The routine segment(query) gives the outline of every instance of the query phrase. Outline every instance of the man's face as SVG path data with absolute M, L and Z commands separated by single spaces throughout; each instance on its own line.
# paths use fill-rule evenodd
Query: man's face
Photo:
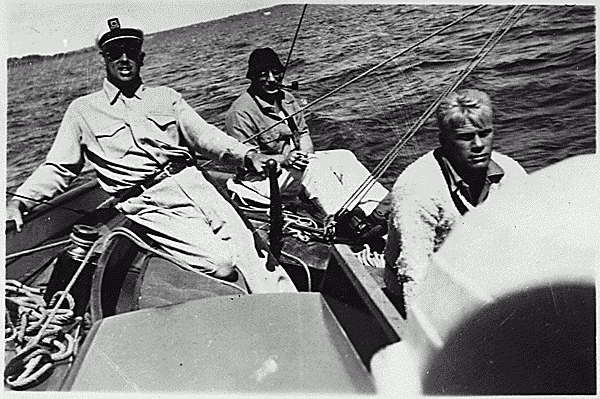
M 444 146 L 448 149 L 447 153 L 453 166 L 459 170 L 470 172 L 486 170 L 490 161 L 493 144 L 494 134 L 493 126 L 479 127 L 474 126 L 469 123 L 458 129 L 444 140 Z
M 275 70 L 263 71 L 256 77 L 254 79 L 256 83 L 256 87 L 264 94 L 271 96 L 276 94 L 279 92 L 281 83 L 283 78 L 283 70 L 273 69 Z
M 108 80 L 117 86 L 126 85 L 132 82 L 139 80 L 140 72 L 140 67 L 142 66 L 144 54 L 139 45 L 116 44 L 103 47 L 102 52 L 105 61 Z

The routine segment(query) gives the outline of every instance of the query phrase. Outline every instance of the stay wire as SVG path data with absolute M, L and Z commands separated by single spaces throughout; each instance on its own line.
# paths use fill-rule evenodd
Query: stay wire
M 435 110 L 441 101 L 441 99 L 457 88 L 464 80 L 468 75 L 483 59 L 493 48 L 508 31 L 508 30 L 495 40 L 490 48 L 486 49 L 489 44 L 507 22 L 514 14 L 516 8 L 521 6 L 515 6 L 499 26 L 492 34 L 484 44 L 480 50 L 471 60 L 468 66 L 457 75 L 453 84 L 445 89 L 434 103 L 426 110 L 409 130 L 382 160 L 379 165 L 375 168 L 373 173 L 376 177 L 380 177 L 387 168 L 382 166 L 390 159 L 392 162 L 395 157 L 393 155 L 396 150 L 404 146 L 406 141 L 411 138 L 430 116 Z
M 305 3 L 302 12 L 292 43 L 290 48 L 284 68 L 282 76 L 282 80 L 287 70 L 292 53 L 296 42 L 305 13 L 308 4 Z
M 269 131 L 279 125 L 285 123 L 290 119 L 333 95 L 348 86 L 363 78 L 402 55 L 416 48 L 427 41 L 472 15 L 484 8 L 487 5 L 481 5 L 450 23 L 437 30 L 414 44 L 383 61 L 345 83 L 335 89 L 316 99 L 304 106 L 261 131 L 250 136 L 241 142 L 245 144 L 259 136 Z M 200 165 L 200 168 L 205 167 L 213 161 L 209 160 Z
M 523 6 L 515 6 L 478 52 L 472 59 L 469 64 L 455 79 L 454 83 L 443 91 L 436 101 L 427 109 L 409 130 L 398 142 L 374 170 L 372 175 L 360 186 L 355 193 L 344 205 L 340 211 L 341 214 L 347 209 L 349 205 L 358 198 L 358 192 L 361 198 L 364 194 L 387 169 L 399 154 L 399 150 L 405 145 L 435 111 L 443 98 L 458 87 L 468 75 L 487 55 L 520 18 L 527 10 L 529 6 L 525 7 L 503 33 L 499 35 L 499 32 L 516 13 L 518 8 Z
M 402 55 L 408 52 L 453 26 L 487 6 L 485 5 L 481 5 L 469 12 L 427 36 L 416 43 L 390 57 L 333 90 L 305 105 L 305 106 L 283 118 L 274 124 L 242 141 L 242 143 L 246 143 L 267 132 L 291 118 L 305 111 L 305 110 L 330 97 L 334 94 L 368 75 Z
M 471 60 L 465 69 L 459 73 L 455 79 L 453 84 L 446 88 L 419 118 L 413 125 L 382 159 L 373 172 L 357 189 L 353 194 L 344 204 L 337 214 L 339 215 L 348 211 L 348 206 L 358 199 L 362 198 L 366 193 L 391 165 L 399 154 L 399 152 L 414 135 L 423 125 L 435 111 L 441 102 L 450 92 L 454 91 L 475 68 L 499 42 L 522 16 L 527 11 L 530 6 L 525 6 L 517 5 L 512 9 L 475 56 Z M 518 13 L 517 17 L 510 24 L 509 21 Z M 504 32 L 499 33 L 506 25 L 507 27 Z

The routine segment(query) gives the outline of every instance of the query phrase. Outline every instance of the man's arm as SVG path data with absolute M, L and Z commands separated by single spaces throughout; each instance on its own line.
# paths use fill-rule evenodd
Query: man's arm
M 248 115 L 235 110 L 231 110 L 227 113 L 226 120 L 226 130 L 229 135 L 240 141 L 247 141 L 258 148 L 257 140 L 249 138 L 258 133 L 254 124 Z M 273 159 L 282 165 L 292 167 L 301 170 L 305 168 L 308 162 L 306 155 L 307 151 L 300 151 L 296 150 L 285 154 L 268 154 L 268 158 Z M 308 143 L 304 137 L 305 146 L 309 144 L 312 153 L 312 141 L 307 133 Z M 302 149 L 302 143 L 299 148 Z
M 299 149 L 307 154 L 313 154 L 314 152 L 314 146 L 310 134 L 307 133 L 299 137 Z
M 269 158 L 256 151 L 256 147 L 244 144 L 235 138 L 231 137 L 221 130 L 210 124 L 200 117 L 196 111 L 191 108 L 188 103 L 179 96 L 175 103 L 175 109 L 180 121 L 180 126 L 185 139 L 192 149 L 202 154 L 225 163 L 233 164 L 239 166 L 247 166 L 251 165 L 258 173 L 262 172 Z
M 84 164 L 83 151 L 81 145 L 81 130 L 79 126 L 79 117 L 75 106 L 71 103 L 64 116 L 54 141 L 44 163 L 38 167 L 16 192 L 20 197 L 14 197 L 8 202 L 6 212 L 6 220 L 14 220 L 18 231 L 20 231 L 23 223 L 22 218 L 22 213 L 36 205 L 38 201 L 51 199 L 57 194 L 63 192 L 74 178 L 81 172 Z
M 179 117 L 180 126 L 185 140 L 193 150 L 212 159 L 214 159 L 239 166 L 243 166 L 245 156 L 251 147 L 242 143 L 204 120 L 183 98 L 179 95 L 174 105 L 176 113 Z
M 393 194 L 393 208 L 390 219 L 388 238 L 385 251 L 386 270 L 386 281 L 390 290 L 397 293 L 400 286 L 404 286 L 405 297 L 412 294 L 414 286 L 424 278 L 428 266 L 429 258 L 434 250 L 437 224 L 436 217 L 436 208 L 432 201 L 426 198 L 422 199 L 417 193 L 405 187 L 395 188 Z

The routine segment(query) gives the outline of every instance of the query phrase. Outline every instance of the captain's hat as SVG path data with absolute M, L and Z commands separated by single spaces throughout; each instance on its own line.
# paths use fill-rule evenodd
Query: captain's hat
M 137 22 L 127 17 L 114 17 L 108 19 L 103 25 L 96 38 L 96 45 L 101 48 L 106 45 L 128 40 L 142 44 L 144 37 L 143 31 Z

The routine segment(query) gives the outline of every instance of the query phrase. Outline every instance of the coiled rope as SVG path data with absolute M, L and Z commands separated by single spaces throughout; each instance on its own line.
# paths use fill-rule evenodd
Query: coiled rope
M 75 338 L 66 338 L 67 334 L 60 327 L 56 328 L 56 324 L 60 325 L 71 320 L 73 316 L 74 300 L 69 293 L 81 273 L 90 260 L 96 248 L 100 243 L 99 239 L 93 243 L 76 271 L 63 291 L 57 292 L 52 298 L 49 304 L 45 304 L 43 298 L 36 298 L 37 293 L 35 289 L 27 287 L 18 282 L 11 282 L 11 290 L 25 294 L 20 298 L 6 299 L 19 306 L 20 324 L 17 335 L 11 334 L 10 338 L 18 345 L 17 354 L 6 366 L 4 375 L 5 383 L 13 389 L 25 389 L 38 384 L 51 375 L 55 361 L 63 360 L 72 354 L 75 346 Z M 59 349 L 58 352 L 52 353 L 45 347 L 40 346 L 40 342 L 46 345 L 50 343 Z M 66 298 L 68 302 L 68 308 L 66 313 L 60 308 Z M 37 330 L 37 334 L 31 339 L 27 338 L 27 334 Z M 52 308 L 50 312 L 45 312 L 48 307 Z M 75 324 L 68 328 L 69 332 Z M 77 319 L 75 323 L 81 323 Z M 67 343 L 63 344 L 64 339 Z
M 45 289 L 29 287 L 15 280 L 7 280 L 5 288 L 5 298 L 7 305 L 5 316 L 6 321 L 5 336 L 5 343 L 14 342 L 16 355 L 6 366 L 4 376 L 5 382 L 11 389 L 18 390 L 27 389 L 40 383 L 52 374 L 55 364 L 70 357 L 76 350 L 79 340 L 80 327 L 84 320 L 81 316 L 75 317 L 73 311 L 75 304 L 73 297 L 66 291 L 57 291 L 47 305 L 43 299 Z M 8 308 L 17 306 L 17 323 L 13 324 Z M 67 300 L 67 308 L 60 308 L 61 298 Z

